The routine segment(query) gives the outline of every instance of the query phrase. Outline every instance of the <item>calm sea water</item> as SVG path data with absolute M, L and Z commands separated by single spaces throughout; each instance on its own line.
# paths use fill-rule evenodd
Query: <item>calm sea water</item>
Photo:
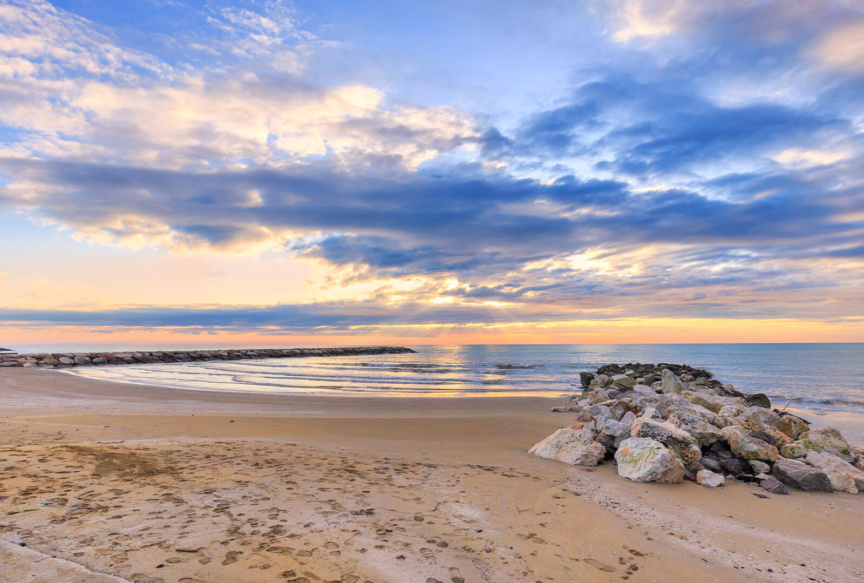
M 765 392 L 779 406 L 864 414 L 864 344 L 754 344 L 610 345 L 436 346 L 416 347 L 418 354 L 280 359 L 182 364 L 138 365 L 73 369 L 76 374 L 95 378 L 206 390 L 252 391 L 298 394 L 397 396 L 454 396 L 565 395 L 579 389 L 579 372 L 612 362 L 665 362 L 684 363 L 710 370 L 719 381 L 730 382 L 744 392 Z

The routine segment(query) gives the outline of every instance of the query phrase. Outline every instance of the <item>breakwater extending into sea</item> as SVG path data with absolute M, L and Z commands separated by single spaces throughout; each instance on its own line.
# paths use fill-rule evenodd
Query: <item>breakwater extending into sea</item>
M 172 363 L 254 360 L 281 358 L 351 356 L 385 354 L 396 354 L 415 353 L 412 349 L 405 347 L 377 346 L 361 346 L 355 347 L 300 348 L 275 349 L 182 350 L 160 351 L 65 353 L 17 354 L 0 355 L 0 367 L 70 368 L 84 366 Z

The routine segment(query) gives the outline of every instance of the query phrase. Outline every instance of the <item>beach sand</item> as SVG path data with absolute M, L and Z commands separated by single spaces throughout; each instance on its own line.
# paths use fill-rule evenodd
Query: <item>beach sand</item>
M 864 496 L 796 492 L 789 496 L 774 496 L 754 486 L 736 482 L 713 491 L 691 483 L 676 485 L 636 484 L 620 478 L 610 463 L 590 471 L 526 455 L 527 448 L 569 422 L 568 415 L 548 412 L 561 400 L 538 398 L 415 399 L 308 397 L 176 390 L 91 380 L 54 371 L 9 368 L 0 372 L 0 581 L 7 582 L 310 582 L 548 582 L 661 581 L 665 582 L 810 581 L 850 582 L 864 580 Z M 841 428 L 856 440 L 862 434 L 859 420 L 848 417 Z M 812 420 L 833 425 L 834 419 L 820 416 Z

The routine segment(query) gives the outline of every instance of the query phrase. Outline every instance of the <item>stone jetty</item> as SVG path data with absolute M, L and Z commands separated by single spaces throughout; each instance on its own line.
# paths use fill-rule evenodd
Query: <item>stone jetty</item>
M 604 365 L 595 372 L 581 372 L 582 393 L 571 398 L 571 404 L 554 408 L 554 412 L 573 414 L 570 423 L 531 448 L 529 452 L 540 457 L 580 466 L 595 466 L 605 461 L 616 464 L 619 476 L 638 482 L 678 483 L 688 479 L 709 488 L 721 486 L 728 480 L 757 483 L 770 493 L 788 494 L 791 488 L 829 493 L 838 490 L 853 493 L 864 492 L 864 449 L 854 448 L 833 428 L 812 429 L 809 422 L 784 410 L 772 409 L 769 397 L 764 394 L 743 394 L 731 385 L 715 380 L 710 372 L 685 365 L 629 363 Z
M 85 366 L 196 362 L 213 361 L 229 361 L 276 358 L 322 357 L 412 353 L 417 352 L 407 347 L 375 346 L 354 347 L 300 348 L 274 349 L 234 349 L 212 350 L 111 352 L 85 353 L 0 354 L 0 367 L 67 368 Z

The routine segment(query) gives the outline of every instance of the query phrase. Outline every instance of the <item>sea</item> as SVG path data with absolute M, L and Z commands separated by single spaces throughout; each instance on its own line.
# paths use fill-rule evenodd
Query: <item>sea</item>
M 819 411 L 864 414 L 864 343 L 838 343 L 834 344 L 641 344 L 619 345 L 494 345 L 412 346 L 418 353 L 331 357 L 321 357 L 92 367 L 69 369 L 74 374 L 97 379 L 201 390 L 349 396 L 433 397 L 568 396 L 581 390 L 579 371 L 594 371 L 598 366 L 609 363 L 681 363 L 710 370 L 716 379 L 749 393 L 760 392 L 769 395 L 774 406 Z M 129 346 L 80 346 L 23 346 L 21 352 L 109 351 L 136 349 Z M 162 346 L 161 349 L 211 349 L 215 347 Z M 141 346 L 141 350 L 159 349 Z

